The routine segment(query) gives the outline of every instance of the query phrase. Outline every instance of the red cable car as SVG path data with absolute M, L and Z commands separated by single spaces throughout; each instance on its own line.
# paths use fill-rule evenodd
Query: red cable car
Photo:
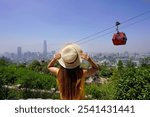
M 119 25 L 121 24 L 118 22 L 116 22 L 117 30 L 116 28 L 117 32 L 117 33 L 114 34 L 112 40 L 113 44 L 116 45 L 125 45 L 127 40 L 126 34 L 122 32 L 119 32 L 118 28 L 118 24 Z

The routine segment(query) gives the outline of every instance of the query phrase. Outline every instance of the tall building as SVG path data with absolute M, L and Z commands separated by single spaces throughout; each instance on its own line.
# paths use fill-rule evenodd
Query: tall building
M 44 40 L 43 47 L 43 54 L 45 58 L 47 55 L 47 44 L 46 40 Z
M 17 54 L 18 58 L 21 58 L 22 54 L 22 48 L 21 47 L 17 47 Z

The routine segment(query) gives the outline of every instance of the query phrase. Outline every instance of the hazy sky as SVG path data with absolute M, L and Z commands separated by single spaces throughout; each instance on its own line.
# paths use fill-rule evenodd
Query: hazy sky
M 0 53 L 7 52 L 16 52 L 16 47 L 21 46 L 24 52 L 29 50 L 37 52 L 38 51 L 43 52 L 43 41 L 47 40 L 48 47 L 48 51 L 54 50 L 60 48 L 64 44 L 70 42 L 74 42 L 78 40 L 88 36 L 92 34 L 105 29 L 109 27 L 114 26 L 116 21 L 122 22 L 128 19 L 144 12 L 150 10 L 150 0 L 0 0 Z M 120 30 L 126 33 L 128 40 L 126 46 L 117 46 L 117 47 L 112 44 L 112 39 L 113 33 L 94 39 L 84 43 L 79 43 L 83 49 L 83 50 L 93 52 L 122 52 L 126 51 L 133 52 L 150 52 L 150 11 L 149 13 L 123 24 L 120 26 Z M 132 23 L 143 20 L 144 19 L 148 19 L 131 26 L 126 26 Z M 113 31 L 115 28 L 99 34 L 100 35 Z

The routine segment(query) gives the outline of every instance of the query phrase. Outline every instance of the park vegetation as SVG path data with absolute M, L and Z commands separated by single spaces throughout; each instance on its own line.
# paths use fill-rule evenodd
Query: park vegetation
M 150 58 L 145 58 L 141 60 L 141 64 L 140 66 L 136 66 L 132 61 L 128 61 L 128 63 L 123 65 L 122 61 L 119 61 L 117 66 L 115 67 L 110 67 L 106 65 L 99 65 L 99 70 L 97 74 L 98 78 L 102 77 L 106 79 L 108 81 L 104 83 L 99 83 L 93 82 L 95 83 L 86 84 L 85 89 L 86 99 L 108 100 L 149 100 L 150 98 Z M 56 79 L 52 74 L 51 75 L 47 69 L 47 65 L 48 61 L 39 61 L 35 60 L 31 63 L 27 65 L 25 64 L 17 64 L 13 63 L 8 59 L 4 57 L 0 57 L 0 99 L 28 99 L 32 98 L 37 99 L 37 98 L 44 99 L 59 99 L 59 92 L 56 83 Z

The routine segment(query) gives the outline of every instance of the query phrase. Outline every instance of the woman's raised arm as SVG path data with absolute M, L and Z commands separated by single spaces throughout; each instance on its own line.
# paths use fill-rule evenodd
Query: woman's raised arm
M 51 73 L 55 75 L 56 77 L 58 73 L 58 71 L 59 69 L 56 67 L 54 67 L 55 63 L 61 58 L 61 54 L 60 53 L 56 53 L 54 56 L 54 57 L 49 63 L 47 67 Z
M 84 73 L 85 77 L 95 74 L 98 69 L 98 67 L 96 63 L 85 53 L 82 52 L 81 54 L 81 58 L 87 61 L 88 61 L 91 66 L 91 68 L 87 69 L 84 70 Z

